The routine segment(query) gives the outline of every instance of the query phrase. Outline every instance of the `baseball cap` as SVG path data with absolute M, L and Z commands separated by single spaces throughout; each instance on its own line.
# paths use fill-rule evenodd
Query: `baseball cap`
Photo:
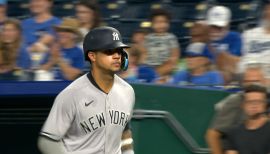
M 224 27 L 228 25 L 231 19 L 231 12 L 227 7 L 221 6 L 216 6 L 212 7 L 212 8 L 208 10 L 207 17 L 207 21 L 208 25 L 212 25 L 222 27 Z
M 209 58 L 209 55 L 207 51 L 207 47 L 205 43 L 199 42 L 194 42 L 196 43 L 192 43 L 187 46 L 186 52 L 185 52 L 187 57 L 200 57 L 198 56 Z
M 7 1 L 5 0 L 0 0 L 0 5 L 6 5 L 7 3 Z

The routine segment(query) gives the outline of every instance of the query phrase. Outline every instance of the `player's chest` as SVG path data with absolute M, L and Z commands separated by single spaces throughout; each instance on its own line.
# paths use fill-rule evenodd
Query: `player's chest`
M 76 120 L 79 124 L 84 126 L 87 128 L 93 129 L 102 127 L 110 125 L 112 125 L 124 127 L 129 120 L 130 119 L 130 115 L 132 111 L 132 102 L 129 101 L 129 99 L 125 98 L 124 95 L 103 95 L 98 94 L 94 95 L 89 95 L 83 99 L 79 100 L 77 104 Z

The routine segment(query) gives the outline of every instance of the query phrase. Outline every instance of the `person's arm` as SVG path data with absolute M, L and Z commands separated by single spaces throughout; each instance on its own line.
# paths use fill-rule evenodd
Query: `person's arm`
M 238 154 L 238 152 L 233 150 L 228 150 L 224 153 L 227 154 Z
M 73 67 L 66 62 L 65 61 L 64 59 L 60 59 L 58 62 L 58 65 L 62 71 L 64 76 L 67 80 L 73 80 L 77 78 L 81 73 L 82 71 L 80 69 Z
M 129 127 L 128 128 L 129 123 L 128 123 L 125 129 L 122 134 L 121 147 L 122 154 L 134 154 L 133 145 L 132 133 Z
M 61 154 L 61 152 L 65 151 L 65 149 L 61 142 L 60 142 L 67 132 L 74 121 L 76 109 L 75 104 L 73 97 L 73 91 L 62 91 L 56 98 L 54 102 L 48 117 L 43 126 L 40 133 L 40 137 L 38 139 L 38 147 L 42 153 L 47 154 L 58 154 L 58 150 L 60 154 Z
M 239 111 L 241 110 L 240 105 L 242 101 L 241 96 L 241 94 L 237 93 L 238 94 L 234 94 L 230 95 L 216 104 L 216 113 L 214 116 L 211 124 L 207 131 L 206 136 L 206 140 L 210 149 L 213 151 L 213 154 L 222 154 L 223 152 L 223 146 L 221 141 L 221 137 L 223 134 L 223 132 L 228 132 L 235 124 L 240 118 L 239 117 Z
M 207 132 L 206 136 L 206 140 L 208 144 L 212 154 L 223 154 L 222 146 L 221 142 L 220 138 L 221 140 L 221 135 L 222 135 L 221 133 L 214 129 L 208 129 Z
M 65 154 L 65 151 L 61 142 L 52 140 L 48 138 L 43 136 L 39 136 L 38 141 L 38 148 L 42 154 Z
M 175 68 L 179 59 L 180 53 L 180 49 L 178 48 L 172 48 L 171 51 L 171 55 L 168 61 L 161 65 L 156 68 L 156 70 L 160 76 L 167 75 L 171 73 Z

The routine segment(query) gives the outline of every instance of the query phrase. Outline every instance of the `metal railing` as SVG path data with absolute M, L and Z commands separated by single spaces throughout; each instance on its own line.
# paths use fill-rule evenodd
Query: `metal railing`
M 142 110 L 136 109 L 138 110 L 134 110 L 133 117 L 133 119 L 139 119 L 137 120 L 149 118 L 152 119 L 160 119 L 164 121 L 174 132 L 181 141 L 186 145 L 191 152 L 199 154 L 203 154 L 210 153 L 210 150 L 207 148 L 203 148 L 199 146 L 199 145 L 193 138 L 189 133 L 183 126 L 170 112 L 157 110 Z

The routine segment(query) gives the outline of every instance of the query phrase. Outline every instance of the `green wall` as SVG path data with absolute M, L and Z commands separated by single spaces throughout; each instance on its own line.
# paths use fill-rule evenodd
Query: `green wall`
M 164 110 L 172 113 L 198 143 L 202 147 L 207 147 L 204 138 L 205 132 L 207 128 L 212 116 L 213 116 L 214 104 L 229 94 L 227 92 L 219 91 L 185 89 L 170 87 L 144 86 L 142 85 L 133 85 L 136 92 L 136 109 Z M 147 154 L 151 153 L 160 154 L 168 153 L 173 154 L 189 154 L 191 153 L 183 143 L 182 141 L 177 138 L 177 137 L 168 125 L 164 121 L 157 119 L 144 119 L 142 120 L 133 120 L 132 124 L 135 143 L 135 149 L 137 153 L 142 154 Z
M 220 91 L 199 90 L 171 87 L 147 85 L 133 85 L 136 93 L 136 103 L 135 108 L 138 109 L 163 110 L 170 112 L 177 118 L 201 147 L 206 147 L 204 140 L 205 131 L 213 114 L 213 105 L 218 101 L 228 95 L 228 93 Z M 15 111 L 3 113 L 5 108 L 30 109 L 30 108 L 41 109 L 46 109 L 36 112 L 40 116 L 26 117 L 29 118 L 33 118 L 34 123 L 27 123 L 9 124 L 0 124 L 0 154 L 13 154 L 17 153 L 24 154 L 38 154 L 36 143 L 39 131 L 44 121 L 53 102 L 55 96 L 31 96 L 10 96 L 0 97 L 0 116 L 1 122 L 5 121 L 5 117 L 2 116 L 8 113 L 13 114 Z M 189 154 L 191 153 L 183 143 L 176 136 L 169 126 L 160 119 L 145 119 L 141 120 L 133 120 L 132 125 L 136 154 Z M 19 116 L 14 115 L 17 118 L 21 118 L 27 115 Z M 24 110 L 15 112 L 24 113 Z M 16 120 L 11 121 L 16 123 Z

